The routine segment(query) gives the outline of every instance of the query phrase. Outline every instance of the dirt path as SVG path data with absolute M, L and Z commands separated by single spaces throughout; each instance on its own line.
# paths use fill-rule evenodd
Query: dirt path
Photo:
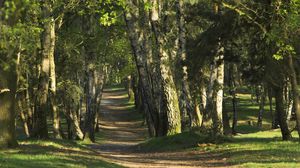
M 159 153 L 147 153 L 140 151 L 136 148 L 136 145 L 145 140 L 147 136 L 147 129 L 143 126 L 141 121 L 134 120 L 135 116 L 138 115 L 135 111 L 128 110 L 127 98 L 124 91 L 116 91 L 106 90 L 105 89 L 101 106 L 102 110 L 101 117 L 100 130 L 102 135 L 92 147 L 95 150 L 103 157 L 109 161 L 126 167 L 138 167 L 140 168 L 145 167 L 149 168 L 164 167 L 176 168 L 203 167 L 228 167 L 224 161 L 216 156 L 198 151 L 163 152 Z

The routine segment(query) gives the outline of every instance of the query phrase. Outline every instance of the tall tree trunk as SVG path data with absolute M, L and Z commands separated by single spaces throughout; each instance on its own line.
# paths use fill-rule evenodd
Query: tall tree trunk
M 278 116 L 280 128 L 281 130 L 283 140 L 290 140 L 292 137 L 288 127 L 287 118 L 286 114 L 284 110 L 283 91 L 283 86 L 275 86 L 274 89 L 276 104 L 276 115 Z
M 95 122 L 95 117 L 96 113 L 95 108 L 95 98 L 96 94 L 94 70 L 88 69 L 86 73 L 87 73 L 86 95 L 86 112 L 85 123 L 84 136 L 84 140 L 94 142 L 95 140 L 95 132 L 94 128 Z
M 127 88 L 126 86 L 127 90 L 128 98 L 131 103 L 134 99 L 133 83 L 132 77 L 130 74 L 128 77 L 127 75 Z
M 72 110 L 70 105 L 68 103 L 66 110 L 65 108 L 65 112 L 67 117 L 67 132 L 68 138 L 69 140 L 73 139 L 73 133 L 72 124 L 72 120 L 68 117 L 71 116 L 72 116 L 71 110 Z
M 22 75 L 21 70 L 22 72 L 21 65 L 21 43 L 20 41 L 19 51 L 17 55 L 16 68 L 17 79 L 16 81 L 17 85 L 17 89 L 18 91 L 16 94 L 16 100 L 19 113 L 21 119 L 23 123 L 24 132 L 28 138 L 29 136 L 30 138 L 30 134 L 27 119 L 27 115 L 25 110 L 26 108 L 24 104 L 25 104 L 26 100 L 24 95 L 27 88 L 26 89 L 22 88 L 20 88 L 20 79 Z
M 202 114 L 201 114 L 199 101 L 196 94 L 193 94 L 193 100 L 194 98 L 193 103 L 194 107 L 193 108 L 194 112 L 193 113 L 197 115 L 195 116 L 189 116 L 190 118 L 190 126 L 193 128 L 200 127 L 202 122 Z M 195 123 L 193 123 L 194 119 L 191 118 L 194 117 L 195 117 L 199 119 L 199 121 Z
M 206 128 L 208 128 L 212 126 L 212 114 L 215 109 L 214 104 L 214 93 L 215 83 L 217 76 L 216 65 L 217 67 L 215 60 L 211 63 L 210 68 L 210 73 L 209 82 L 206 91 L 207 91 L 206 96 L 206 104 L 203 116 L 203 121 L 202 126 Z
M 237 70 L 237 66 L 235 64 L 231 64 L 230 66 L 229 73 L 229 83 L 230 91 L 229 89 L 230 94 L 232 97 L 232 107 L 233 111 L 232 128 L 232 133 L 233 135 L 237 133 L 236 129 L 237 125 L 238 116 L 237 109 L 236 91 L 236 74 L 238 73 Z
M 27 118 L 26 118 L 29 131 L 29 135 L 30 135 L 33 127 L 33 111 L 31 103 L 31 99 L 29 91 L 30 86 L 29 84 L 29 80 L 28 73 L 26 73 L 26 78 L 27 86 L 28 86 L 25 91 L 25 101 L 24 99 L 25 103 L 26 109 Z
M 201 111 L 205 111 L 207 109 L 205 109 L 207 105 L 207 92 L 206 87 L 202 86 L 201 87 L 201 107 L 203 110 Z
M 300 103 L 299 96 L 298 85 L 297 76 L 294 65 L 292 56 L 289 56 L 288 59 L 288 64 L 290 68 L 291 76 L 291 83 L 293 96 L 294 108 L 296 116 L 297 128 L 298 134 L 300 140 Z
M 66 100 L 66 98 L 64 98 L 63 101 L 64 106 L 63 111 L 67 119 L 68 129 L 68 139 L 72 139 L 74 133 L 76 137 L 76 139 L 81 140 L 83 140 L 84 135 L 80 127 L 80 117 L 77 112 L 78 112 L 79 109 L 77 108 L 82 108 L 78 105 L 77 107 L 73 107 L 73 105 L 69 103 L 73 101 L 69 100 Z M 65 89 L 66 91 L 66 88 Z
M 238 120 L 237 105 L 236 94 L 234 90 L 232 93 L 232 102 L 233 112 L 232 127 L 232 134 L 235 135 L 237 133 L 236 129 L 238 124 Z
M 18 97 L 16 101 L 17 101 L 19 114 L 21 119 L 23 123 L 24 132 L 27 138 L 31 137 L 30 136 L 29 126 L 28 121 L 28 114 L 26 112 L 26 105 L 23 104 L 25 104 L 23 100 L 25 100 L 24 94 L 23 92 L 19 92 L 17 97 Z
M 216 94 L 215 109 L 212 114 L 213 127 L 214 135 L 223 134 L 223 125 L 222 121 L 223 121 L 222 117 L 223 105 L 223 96 L 224 78 L 224 48 L 221 43 L 222 42 L 219 42 L 218 47 L 217 54 L 215 58 L 216 59 L 215 61 L 217 64 L 217 71 L 216 86 L 217 84 L 216 90 Z
M 50 89 L 49 87 L 50 95 L 50 105 L 51 111 L 53 115 L 53 134 L 54 138 L 61 139 L 62 137 L 60 133 L 61 133 L 60 126 L 60 115 L 58 109 L 57 111 L 56 94 L 56 82 L 55 59 L 54 55 L 55 43 L 55 22 L 53 19 L 51 22 L 51 31 L 50 35 L 51 41 L 51 49 L 49 52 L 50 70 L 50 77 L 49 75 L 50 81 Z
M 150 74 L 147 68 L 147 60 L 149 52 L 145 50 L 143 41 L 145 37 L 145 33 L 139 24 L 140 19 L 139 12 L 139 6 L 135 6 L 137 5 L 131 1 L 127 2 L 131 10 L 125 12 L 125 19 L 127 27 L 128 34 L 135 59 L 138 73 L 142 88 L 141 92 L 144 110 L 146 116 L 146 120 L 148 125 L 149 135 L 152 136 L 157 136 L 158 131 L 159 127 L 158 126 L 159 122 L 158 110 L 155 104 L 152 92 L 151 82 L 149 78 Z
M 105 71 L 105 67 L 101 67 L 97 73 L 95 74 L 96 76 L 96 87 L 95 104 L 95 109 L 96 113 L 95 122 L 95 131 L 98 132 L 99 132 L 100 116 L 100 108 L 102 97 L 104 86 L 106 78 L 106 74 L 107 75 Z M 132 91 L 133 93 L 132 88 L 132 81 L 130 80 L 131 93 Z M 134 95 L 131 96 L 134 97 Z
M 189 84 L 188 79 L 188 72 L 186 60 L 187 55 L 186 50 L 186 32 L 184 14 L 184 8 L 185 8 L 183 0 L 177 0 L 176 2 L 177 14 L 177 22 L 179 29 L 179 45 L 178 54 L 180 62 L 181 68 L 181 73 L 180 71 L 181 77 L 180 76 L 181 82 L 181 89 L 180 96 L 182 99 L 183 108 L 181 109 L 182 113 L 181 118 L 183 119 L 185 118 L 185 114 L 189 114 L 189 115 L 191 119 L 191 126 L 194 127 L 198 127 L 202 124 L 199 122 L 203 119 L 199 118 L 201 117 L 200 113 L 194 110 L 193 107 L 192 101 Z M 182 128 L 185 123 L 186 122 L 182 122 Z
M 39 79 L 36 101 L 34 117 L 34 125 L 33 132 L 32 136 L 34 137 L 43 139 L 48 138 L 47 116 L 48 108 L 48 103 L 47 105 L 49 87 L 50 67 L 50 59 L 51 57 L 54 53 L 54 44 L 53 40 L 55 40 L 55 36 L 54 32 L 55 28 L 54 20 L 52 16 L 52 6 L 51 2 L 46 1 L 41 3 L 42 4 L 43 18 L 46 19 L 43 24 L 44 31 L 43 31 L 41 39 L 42 50 L 41 57 L 41 61 L 40 68 L 41 66 L 41 71 Z
M 132 75 L 132 85 L 133 83 L 132 87 L 134 94 L 133 93 L 134 97 L 135 109 L 139 112 L 141 112 L 142 108 L 141 109 L 142 104 L 141 100 L 140 96 L 141 97 L 139 86 L 139 78 L 138 80 L 136 75 Z
M 168 42 L 167 35 L 170 31 L 166 21 L 167 20 L 166 16 L 167 16 L 169 6 L 169 2 L 165 1 L 160 4 L 156 2 L 160 6 L 155 6 L 152 10 L 152 16 L 160 16 L 156 18 L 152 17 L 151 21 L 154 32 L 155 38 L 158 46 L 159 56 L 160 71 L 162 86 L 162 109 L 167 115 L 167 135 L 173 135 L 181 132 L 181 119 L 180 114 L 178 97 L 174 80 L 171 67 L 171 62 L 170 58 L 172 58 L 167 49 Z
M 268 86 L 268 98 L 269 104 L 270 114 L 272 125 L 271 129 L 272 127 L 272 129 L 276 129 L 276 125 L 278 125 L 276 121 L 274 120 L 276 120 L 276 116 L 274 116 L 273 107 L 273 94 L 272 87 Z
M 259 108 L 258 117 L 257 125 L 258 127 L 262 127 L 262 116 L 264 112 L 265 101 L 266 97 L 265 87 L 263 85 L 260 90 L 260 104 Z
M 84 135 L 80 127 L 80 122 L 75 110 L 69 107 L 68 106 L 68 110 L 66 115 L 68 119 L 68 123 L 70 126 L 70 131 L 68 132 L 71 132 L 72 129 L 72 131 L 75 135 L 77 139 L 82 140 L 84 136 Z
M 15 103 L 16 81 L 16 73 L 14 68 L 10 68 L 10 70 L 5 72 L 3 67 L 0 67 L 0 122 L 0 130 L 1 134 L 0 135 L 0 148 L 12 147 L 16 147 L 17 145 L 15 130 Z

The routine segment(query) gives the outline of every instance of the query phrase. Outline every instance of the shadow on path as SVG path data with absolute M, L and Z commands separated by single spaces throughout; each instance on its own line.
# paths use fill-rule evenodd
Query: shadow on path
M 127 167 L 145 167 L 149 168 L 160 167 L 182 168 L 197 167 L 228 167 L 219 156 L 198 151 L 179 151 L 171 152 L 149 153 L 144 152 L 137 149 L 137 144 L 144 142 L 147 137 L 147 131 L 146 127 L 142 125 L 142 121 L 134 119 L 138 119 L 137 115 L 142 115 L 132 109 L 132 107 L 128 103 L 128 99 L 125 91 L 121 90 L 114 91 L 108 90 L 104 90 L 103 99 L 101 105 L 101 112 L 100 133 L 98 136 L 97 143 L 90 146 L 103 157 L 112 162 Z

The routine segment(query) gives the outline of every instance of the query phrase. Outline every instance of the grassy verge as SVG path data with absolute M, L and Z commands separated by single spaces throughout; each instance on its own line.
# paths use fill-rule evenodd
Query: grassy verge
M 62 167 L 75 168 L 96 168 L 100 167 L 113 168 L 117 168 L 121 166 L 110 163 L 106 161 L 94 152 L 77 143 L 72 141 L 62 140 L 49 140 L 45 141 L 31 140 L 27 140 L 25 141 L 20 141 L 20 146 L 15 149 L 4 150 L 0 150 L 0 167 L 3 168 L 51 168 L 58 168 Z
M 206 153 L 212 156 L 225 160 L 228 164 L 240 167 L 276 167 L 280 168 L 284 167 L 288 168 L 293 167 L 300 167 L 300 144 L 294 138 L 294 141 L 282 141 L 281 139 L 280 130 L 270 130 L 268 131 L 261 131 L 249 134 L 243 134 L 233 137 L 220 137 L 213 141 L 210 136 L 187 132 L 169 137 L 164 137 L 151 139 L 140 145 L 140 149 L 147 152 L 182 151 L 188 151 L 193 150 L 198 151 L 201 153 Z
M 252 103 L 248 93 L 241 93 L 237 95 L 238 101 L 238 105 L 237 109 L 238 113 L 238 126 L 237 128 L 238 132 L 243 133 L 237 136 L 231 137 L 219 137 L 213 140 L 211 136 L 198 133 L 189 133 L 187 132 L 173 136 L 152 139 L 140 145 L 140 149 L 146 151 L 154 151 L 158 152 L 169 151 L 181 151 L 179 150 L 188 151 L 192 150 L 199 151 L 200 153 L 206 153 L 210 155 L 224 160 L 229 164 L 241 167 L 279 167 L 277 168 L 286 167 L 288 168 L 293 167 L 300 167 L 300 144 L 296 140 L 292 141 L 282 141 L 280 130 L 271 130 L 271 114 L 269 110 L 268 102 L 266 102 L 265 111 L 263 114 L 263 128 L 256 127 L 257 117 L 260 106 L 256 103 Z M 232 106 L 230 98 L 226 98 L 224 104 L 224 110 L 228 112 L 229 117 L 232 119 Z M 290 127 L 293 128 L 296 122 L 292 121 L 290 123 Z M 249 121 L 254 122 L 253 126 L 248 124 Z M 295 131 L 292 137 L 298 137 Z

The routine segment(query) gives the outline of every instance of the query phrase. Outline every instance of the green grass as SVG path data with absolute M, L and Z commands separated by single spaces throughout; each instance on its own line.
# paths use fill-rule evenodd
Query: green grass
M 201 137 L 201 136 L 191 132 L 183 132 L 185 133 L 170 136 L 164 137 L 152 138 L 143 143 L 142 142 L 139 146 L 139 149 L 143 151 L 149 152 L 156 151 L 154 152 L 167 151 L 174 151 L 180 149 L 184 149 L 188 148 L 195 147 Z
M 282 141 L 281 138 L 280 131 L 278 130 L 261 131 L 249 134 L 243 134 L 233 137 L 219 137 L 214 141 L 209 135 L 205 135 L 198 133 L 185 132 L 174 136 L 155 138 L 149 140 L 139 146 L 140 150 L 150 152 L 180 151 L 188 151 L 193 150 L 205 153 L 216 157 L 219 159 L 225 158 L 226 162 L 230 165 L 241 167 L 276 167 L 280 168 L 284 167 L 288 168 L 293 167 L 300 167 L 300 144 L 295 139 L 292 141 Z
M 256 125 L 258 110 L 258 104 L 253 104 L 250 100 L 250 95 L 245 91 L 237 95 L 238 101 L 238 125 L 237 129 L 240 134 L 233 137 L 221 137 L 213 138 L 209 135 L 201 133 L 196 130 L 193 132 L 186 132 L 176 135 L 166 137 L 152 138 L 143 143 L 138 146 L 141 151 L 148 152 L 181 151 L 188 151 L 193 150 L 210 154 L 226 161 L 230 165 L 241 167 L 276 167 L 280 168 L 285 167 L 290 168 L 295 167 L 300 167 L 300 144 L 294 139 L 291 141 L 282 141 L 280 130 L 270 130 L 271 126 L 271 116 L 269 110 L 268 102 L 266 102 L 265 111 L 263 115 L 263 127 L 259 129 Z M 0 167 L 52 167 L 119 167 L 119 166 L 108 162 L 86 147 L 90 145 L 83 142 L 75 142 L 64 140 L 52 140 L 45 141 L 21 140 L 19 148 L 11 150 L 0 150 Z M 226 98 L 224 106 L 229 115 L 232 116 L 231 98 Z M 134 110 L 134 105 L 126 99 L 120 103 L 125 107 L 124 110 Z M 143 113 L 133 113 L 126 117 L 136 121 L 141 120 Z M 96 135 L 97 143 L 101 144 L 107 138 L 103 132 Z M 119 86 L 115 86 L 110 92 L 122 90 Z M 255 124 L 250 126 L 247 121 L 251 121 Z M 296 132 L 294 132 L 293 137 L 298 138 Z M 127 94 L 124 92 L 124 96 Z
M 296 140 L 292 141 L 281 141 L 281 135 L 279 130 L 270 130 L 268 131 L 261 131 L 256 133 L 239 135 L 233 138 L 231 143 L 225 143 L 218 145 L 214 146 L 207 150 L 213 153 L 222 153 L 222 157 L 228 158 L 228 162 L 234 165 L 239 165 L 242 167 L 279 167 L 277 168 L 286 167 L 300 167 L 300 144 Z M 200 151 L 204 149 L 199 148 Z
M 211 136 L 206 134 L 186 132 L 174 136 L 155 138 L 149 140 L 139 146 L 141 150 L 152 152 L 175 151 L 181 151 L 179 150 L 188 151 L 193 150 L 206 153 L 210 155 L 215 156 L 219 159 L 223 159 L 230 165 L 241 167 L 265 167 L 280 168 L 284 167 L 289 168 L 295 167 L 300 167 L 300 145 L 298 141 L 298 136 L 295 131 L 293 134 L 294 139 L 291 141 L 282 141 L 280 129 L 271 130 L 271 115 L 269 111 L 269 102 L 266 101 L 265 111 L 263 114 L 263 127 L 261 128 L 256 126 L 259 105 L 250 101 L 250 96 L 245 89 L 243 92 L 237 95 L 238 101 L 237 112 L 238 110 L 238 124 L 237 131 L 241 134 L 231 137 L 225 137 L 211 138 Z M 224 106 L 230 117 L 232 120 L 232 110 L 231 99 L 227 96 Z M 290 125 L 292 129 L 295 125 L 295 122 L 291 120 Z M 251 121 L 254 125 L 249 125 L 247 121 Z
M 266 99 L 263 116 L 262 128 L 259 128 L 256 126 L 259 109 L 259 104 L 251 102 L 251 97 L 249 93 L 241 93 L 237 94 L 237 106 L 238 120 L 238 124 L 237 131 L 241 133 L 252 133 L 260 131 L 269 130 L 271 129 L 272 122 L 270 110 L 269 101 Z M 224 103 L 224 109 L 228 114 L 230 119 L 234 118 L 233 117 L 232 106 L 231 98 L 225 96 Z M 295 127 L 295 121 L 290 121 L 290 127 L 293 128 Z M 275 115 L 275 101 L 273 98 L 273 115 Z M 252 127 L 251 125 L 250 127 L 248 123 L 249 121 L 253 123 Z
M 175 135 L 164 137 L 153 138 L 148 140 L 145 142 L 140 144 L 139 147 L 140 150 L 148 152 L 154 152 L 175 151 L 188 149 L 195 148 L 200 143 L 217 143 L 215 144 L 222 143 L 227 141 L 231 141 L 231 139 L 226 137 L 218 137 L 218 139 L 213 139 L 210 135 L 206 135 L 200 134 L 193 132 L 183 132 L 183 133 Z
M 99 168 L 103 167 L 108 168 L 117 168 L 121 166 L 110 163 L 106 161 L 102 158 L 95 152 L 75 142 L 66 140 L 49 140 L 45 141 L 31 140 L 27 140 L 25 141 L 19 141 L 20 145 L 18 148 L 14 149 L 0 150 L 0 167 L 3 168 L 56 168 L 64 167 L 73 168 Z

